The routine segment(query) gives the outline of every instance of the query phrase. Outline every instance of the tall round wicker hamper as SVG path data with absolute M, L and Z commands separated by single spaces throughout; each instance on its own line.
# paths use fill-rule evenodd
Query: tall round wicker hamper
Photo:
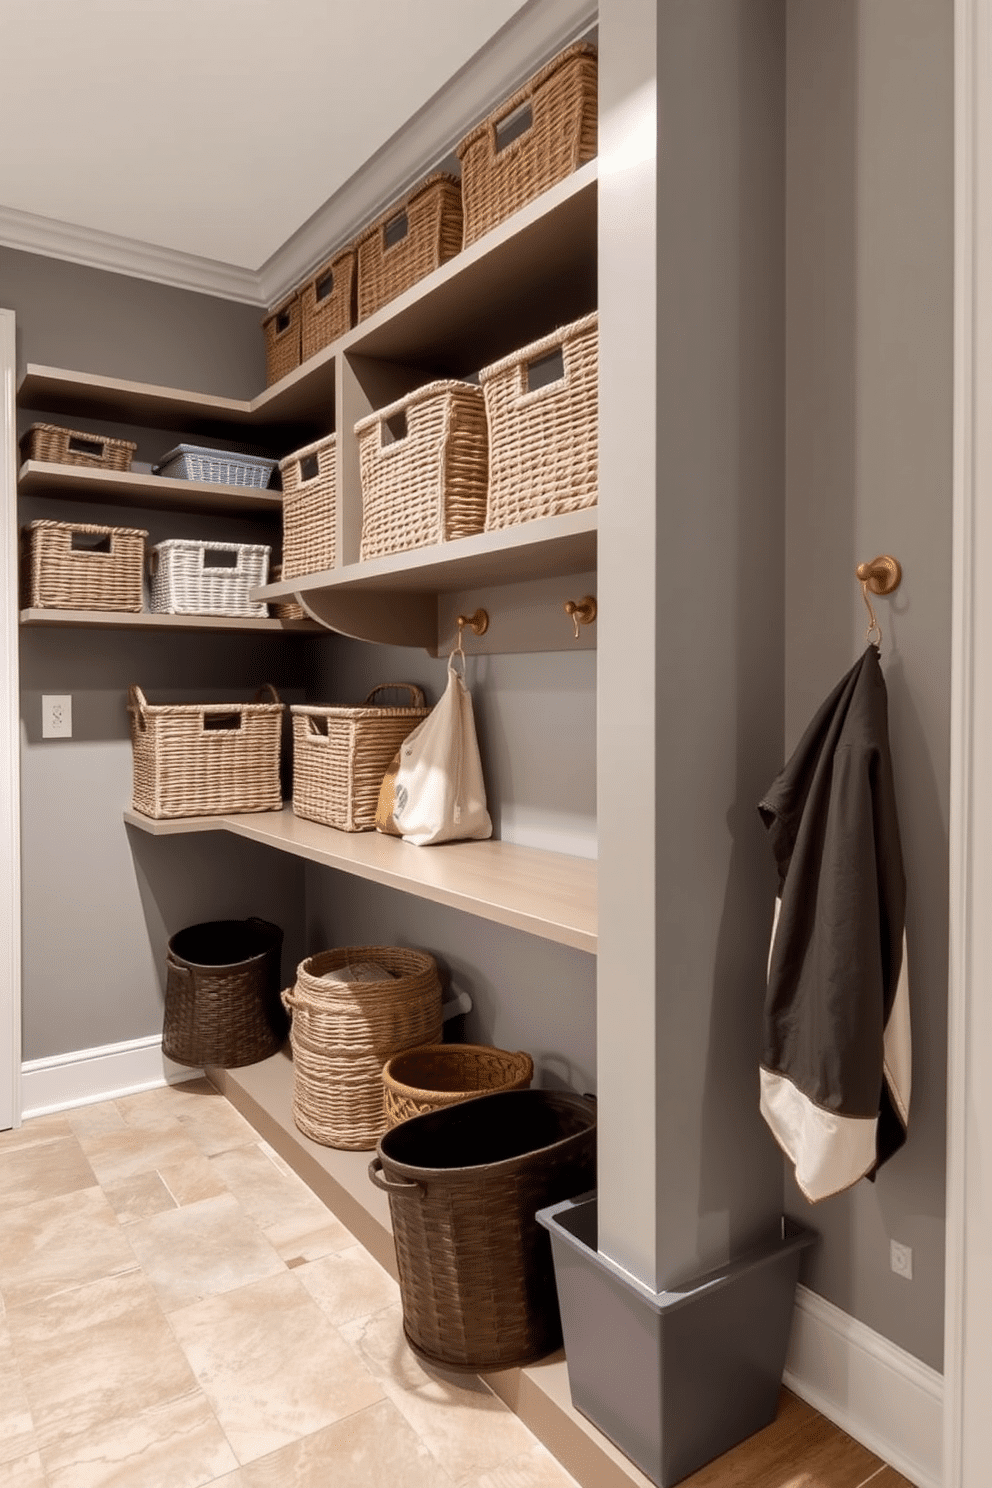
M 476 1371 L 521 1365 L 539 1359 L 560 1346 L 562 1335 L 549 1236 L 534 1217 L 553 1193 L 570 1198 L 595 1186 L 595 1102 L 569 1092 L 518 1089 L 485 1095 L 401 1122 L 381 1138 L 368 1172 L 373 1183 L 389 1194 L 406 1338 L 416 1354 L 447 1369 Z
M 412 1046 L 440 1041 L 442 1026 L 442 991 L 434 959 L 426 952 L 396 947 L 342 947 L 318 953 L 300 963 L 295 987 L 282 992 L 283 1002 L 292 1015 L 291 1037 L 294 1071 L 292 1110 L 296 1126 L 310 1139 L 327 1146 L 353 1150 L 372 1149 L 387 1127 L 382 1070 L 390 1057 Z M 387 975 L 384 979 L 340 981 L 331 978 L 370 965 L 381 967 Z
M 280 999 L 282 929 L 258 918 L 199 923 L 174 934 L 168 943 L 163 1053 L 178 1063 L 193 1066 L 236 1067 L 264 1060 L 283 1046 L 289 1023 Z

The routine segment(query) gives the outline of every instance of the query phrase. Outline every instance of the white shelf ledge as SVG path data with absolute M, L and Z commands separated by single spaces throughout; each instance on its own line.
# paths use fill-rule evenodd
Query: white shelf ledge
M 597 952 L 596 863 L 592 860 L 523 847 L 502 841 L 460 842 L 422 848 L 376 832 L 347 833 L 298 818 L 288 806 L 279 811 L 155 820 L 132 810 L 124 811 L 125 823 L 155 836 L 178 835 L 209 831 L 226 831 L 314 862 L 589 953 Z
M 280 517 L 282 509 L 282 491 L 251 488 L 169 478 L 131 471 L 113 471 L 30 459 L 21 465 L 18 481 L 19 494 L 26 495 L 125 505 L 130 507 L 218 514 L 237 514 Z

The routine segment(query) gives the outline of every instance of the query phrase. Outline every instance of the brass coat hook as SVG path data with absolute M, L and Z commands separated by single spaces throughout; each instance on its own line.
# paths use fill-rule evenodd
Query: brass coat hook
M 477 608 L 475 612 L 469 616 L 459 614 L 456 619 L 460 637 L 465 627 L 469 628 L 478 636 L 485 634 L 489 625 L 489 614 L 484 608 Z
M 579 626 L 591 624 L 597 618 L 597 603 L 594 597 L 587 595 L 580 601 L 569 600 L 564 603 L 564 610 L 573 620 L 575 640 L 579 639 Z
M 887 595 L 898 589 L 902 576 L 901 564 L 892 555 L 882 555 L 872 560 L 859 564 L 856 570 L 856 577 L 861 582 L 864 601 L 869 615 L 869 623 L 866 633 L 866 640 L 871 641 L 875 632 L 874 644 L 879 648 L 881 641 L 881 629 L 868 595 L 869 590 L 876 595 Z

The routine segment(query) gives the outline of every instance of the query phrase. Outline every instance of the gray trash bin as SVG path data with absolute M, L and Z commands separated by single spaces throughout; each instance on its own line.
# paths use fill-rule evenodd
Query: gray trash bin
M 591 1192 L 538 1211 L 537 1220 L 550 1232 L 572 1403 L 660 1488 L 669 1488 L 775 1419 L 790 1330 L 801 1252 L 818 1238 L 814 1232 L 784 1220 L 781 1239 L 756 1249 L 721 1268 L 671 1291 L 656 1293 L 638 1283 L 598 1251 L 596 1193 Z

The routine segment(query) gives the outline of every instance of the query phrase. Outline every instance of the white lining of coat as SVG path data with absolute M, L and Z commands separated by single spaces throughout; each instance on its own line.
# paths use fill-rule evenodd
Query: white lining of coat
M 862 1118 L 839 1115 L 815 1104 L 784 1076 L 762 1067 L 760 1071 L 760 1111 L 781 1146 L 794 1165 L 796 1182 L 809 1202 L 814 1203 L 851 1186 L 875 1166 L 878 1117 Z

